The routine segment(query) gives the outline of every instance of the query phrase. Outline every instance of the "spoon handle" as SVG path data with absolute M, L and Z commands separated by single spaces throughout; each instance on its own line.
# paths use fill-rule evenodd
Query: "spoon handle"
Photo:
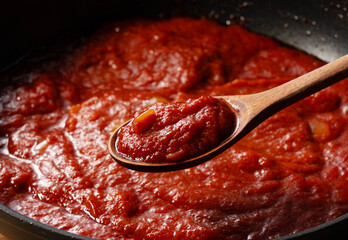
M 317 69 L 299 77 L 293 80 L 271 89 L 260 93 L 248 95 L 243 101 L 248 105 L 249 111 L 254 113 L 256 115 L 263 113 L 268 117 L 290 105 L 343 79 L 348 77 L 348 54 L 340 58 Z

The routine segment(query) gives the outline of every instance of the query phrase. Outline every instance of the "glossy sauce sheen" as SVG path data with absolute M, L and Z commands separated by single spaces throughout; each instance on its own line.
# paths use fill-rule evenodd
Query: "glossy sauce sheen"
M 117 137 L 116 148 L 119 153 L 126 156 L 129 160 L 142 162 L 155 163 L 177 162 L 187 160 L 205 153 L 217 146 L 231 135 L 235 127 L 236 120 L 233 111 L 222 101 L 209 96 L 205 96 L 194 100 L 190 99 L 186 102 L 174 103 L 159 103 L 139 113 L 137 113 L 131 123 L 121 128 L 118 132 Z
M 141 173 L 123 168 L 112 160 L 107 151 L 107 142 L 112 132 L 123 122 L 138 112 L 158 102 L 184 101 L 206 95 L 245 94 L 259 92 L 276 86 L 316 68 L 324 64 L 299 51 L 287 48 L 268 38 L 251 33 L 238 26 L 225 27 L 209 21 L 177 18 L 155 22 L 139 20 L 111 23 L 77 47 L 53 61 L 44 61 L 4 78 L 14 84 L 2 89 L 0 111 L 0 127 L 2 153 L 0 157 L 0 202 L 21 213 L 46 224 L 75 233 L 101 239 L 268 239 L 300 231 L 328 221 L 346 213 L 348 209 L 347 161 L 348 157 L 348 82 L 345 80 L 309 97 L 271 117 L 235 145 L 214 159 L 193 168 L 169 173 Z

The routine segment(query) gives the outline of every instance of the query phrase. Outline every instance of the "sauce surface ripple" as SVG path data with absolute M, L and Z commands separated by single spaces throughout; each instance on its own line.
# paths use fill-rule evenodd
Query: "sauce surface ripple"
M 348 212 L 348 181 L 347 176 L 348 144 L 348 81 L 344 80 L 295 104 L 268 119 L 238 143 L 216 158 L 194 168 L 168 173 L 141 173 L 126 169 L 115 163 L 107 153 L 107 141 L 113 130 L 136 113 L 158 102 L 184 101 L 201 96 L 254 93 L 274 87 L 320 66 L 322 62 L 296 50 L 285 47 L 271 39 L 251 33 L 239 26 L 221 26 L 211 21 L 177 18 L 163 21 L 135 20 L 110 23 L 75 48 L 51 61 L 43 62 L 0 79 L 12 83 L 1 89 L 0 102 L 0 203 L 43 223 L 78 234 L 103 239 L 269 239 L 299 231 L 328 221 Z

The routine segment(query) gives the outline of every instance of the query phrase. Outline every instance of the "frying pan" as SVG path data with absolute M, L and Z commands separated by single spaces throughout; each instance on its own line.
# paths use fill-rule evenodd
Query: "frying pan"
M 348 1 L 309 0 L 305 1 L 293 0 L 281 1 L 277 0 L 261 1 L 206 0 L 185 0 L 163 1 L 149 0 L 145 1 L 137 0 L 118 1 L 112 0 L 96 1 L 92 0 L 58 1 L 47 1 L 39 0 L 25 1 L 14 0 L 0 2 L 0 25 L 1 29 L 0 42 L 0 66 L 1 72 L 10 71 L 15 65 L 32 52 L 38 51 L 44 46 L 50 46 L 63 32 L 88 32 L 103 21 L 114 19 L 122 19 L 135 17 L 156 18 L 166 18 L 174 16 L 206 17 L 215 20 L 224 25 L 235 24 L 240 24 L 254 32 L 272 37 L 288 45 L 304 51 L 324 61 L 330 61 L 348 53 Z M 86 237 L 76 235 L 40 223 L 22 215 L 0 204 L 0 232 L 10 239 L 60 239 L 91 239 Z M 348 213 L 329 222 L 298 233 L 282 237 L 279 239 L 347 239 Z

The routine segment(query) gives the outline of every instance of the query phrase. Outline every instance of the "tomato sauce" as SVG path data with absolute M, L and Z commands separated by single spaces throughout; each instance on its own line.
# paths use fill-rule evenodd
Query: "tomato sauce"
M 30 64 L 21 71 L 10 73 L 1 80 L 10 83 L 0 90 L 0 202 L 18 212 L 48 225 L 74 233 L 101 239 L 269 239 L 297 232 L 326 222 L 348 212 L 348 175 L 347 171 L 348 151 L 348 80 L 342 81 L 301 101 L 274 115 L 221 155 L 203 164 L 186 170 L 164 173 L 140 173 L 122 167 L 112 160 L 107 151 L 107 142 L 112 132 L 137 112 L 147 109 L 159 102 L 183 102 L 203 96 L 256 93 L 276 86 L 323 65 L 322 62 L 294 49 L 286 47 L 269 38 L 251 33 L 239 26 L 221 26 L 211 21 L 176 18 L 162 21 L 134 20 L 110 23 L 80 44 L 53 59 Z
M 215 98 L 206 96 L 193 100 L 189 100 L 183 103 L 159 103 L 147 109 L 140 113 L 137 113 L 131 123 L 121 128 L 118 132 L 117 137 L 116 148 L 119 153 L 126 156 L 129 160 L 152 163 L 175 162 L 187 160 L 207 152 L 218 145 L 232 135 L 236 122 L 235 115 L 225 103 Z

